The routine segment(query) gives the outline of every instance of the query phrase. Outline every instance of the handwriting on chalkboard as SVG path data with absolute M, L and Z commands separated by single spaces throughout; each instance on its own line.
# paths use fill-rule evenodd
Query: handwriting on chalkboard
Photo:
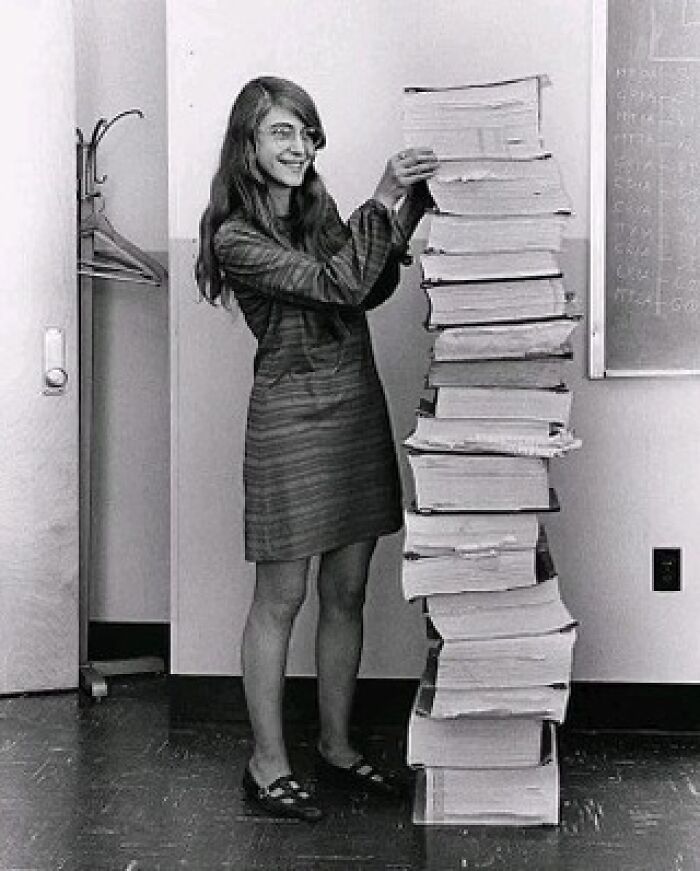
M 699 266 L 697 233 L 700 199 L 700 186 L 691 183 L 700 178 L 697 105 L 700 94 L 700 71 L 688 64 L 669 65 L 657 62 L 654 67 L 615 64 L 609 86 L 613 131 L 610 141 L 607 255 L 609 259 L 608 279 L 614 286 L 611 302 L 616 306 L 638 308 L 649 316 L 666 317 L 672 314 L 700 315 L 697 275 Z
M 672 0 L 608 0 L 607 16 L 605 250 L 605 338 L 607 359 L 621 368 L 700 368 L 700 0 L 689 3 Z

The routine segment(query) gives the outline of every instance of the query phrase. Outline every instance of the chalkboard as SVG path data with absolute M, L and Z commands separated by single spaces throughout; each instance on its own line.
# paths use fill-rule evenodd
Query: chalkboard
M 700 374 L 700 0 L 594 0 L 592 133 L 590 376 L 641 374 Z

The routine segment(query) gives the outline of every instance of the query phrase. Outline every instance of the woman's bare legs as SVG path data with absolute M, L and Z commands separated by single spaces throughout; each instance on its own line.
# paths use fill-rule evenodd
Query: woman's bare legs
M 369 565 L 377 540 L 372 539 L 326 552 L 322 555 L 319 569 L 318 586 L 320 609 L 317 634 L 317 661 L 320 728 L 319 749 L 325 758 L 333 764 L 346 767 L 355 763 L 361 755 L 350 745 L 348 731 L 350 714 L 363 641 L 363 609 Z
M 254 737 L 254 750 L 249 764 L 251 773 L 259 786 L 266 786 L 281 776 L 291 773 L 283 735 L 282 706 L 284 679 L 290 636 L 294 620 L 305 597 L 308 560 L 304 559 L 280 562 L 261 562 L 256 564 L 256 588 L 243 635 L 242 650 L 243 679 L 248 710 Z

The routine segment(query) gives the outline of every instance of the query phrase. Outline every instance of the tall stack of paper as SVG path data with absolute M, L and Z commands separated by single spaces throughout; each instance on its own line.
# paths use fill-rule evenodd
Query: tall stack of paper
M 425 253 L 421 257 L 424 290 L 430 307 L 426 328 L 435 334 L 426 382 L 433 395 L 421 403 L 414 430 L 405 442 L 416 491 L 415 507 L 407 512 L 402 581 L 406 599 L 422 599 L 432 647 L 408 723 L 408 763 L 419 768 L 413 821 L 423 824 L 541 825 L 559 823 L 559 785 L 555 725 L 565 719 L 576 625 L 564 604 L 542 522 L 559 505 L 549 482 L 549 462 L 580 445 L 570 428 L 572 397 L 565 380 L 571 355 L 570 336 L 579 319 L 572 293 L 567 289 L 558 258 L 570 207 L 556 160 L 543 146 L 539 125 L 542 76 L 512 81 L 443 89 L 407 89 L 404 103 L 405 143 L 433 147 L 441 164 L 429 185 L 435 204 Z

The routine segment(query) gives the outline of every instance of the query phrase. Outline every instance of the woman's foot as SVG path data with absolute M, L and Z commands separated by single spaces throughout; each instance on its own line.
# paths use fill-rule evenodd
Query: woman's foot
M 320 739 L 315 747 L 322 760 L 334 766 L 345 768 L 349 768 L 362 758 L 362 754 L 346 742 L 341 742 L 327 743 Z
M 291 774 L 280 776 L 266 786 L 260 786 L 247 765 L 243 777 L 242 785 L 246 797 L 267 813 L 273 816 L 282 816 L 300 819 L 311 822 L 319 821 L 324 815 L 322 808 L 316 803 L 311 793 L 302 787 Z
M 395 772 L 380 769 L 365 759 L 361 754 L 356 751 L 337 754 L 330 758 L 326 755 L 319 745 L 317 751 L 317 768 L 319 776 L 329 783 L 347 789 L 360 789 L 378 795 L 386 797 L 399 797 L 403 791 L 403 785 Z

